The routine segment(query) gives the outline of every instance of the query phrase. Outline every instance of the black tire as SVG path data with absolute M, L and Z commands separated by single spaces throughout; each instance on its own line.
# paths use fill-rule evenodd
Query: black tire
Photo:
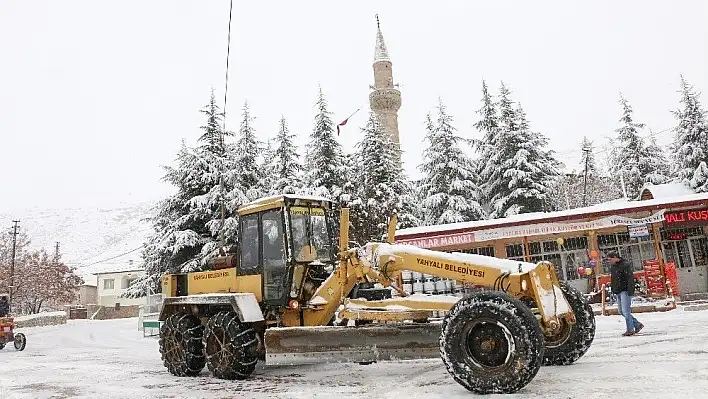
M 259 344 L 257 332 L 251 325 L 240 322 L 237 314 L 232 311 L 222 311 L 211 317 L 207 323 L 203 337 L 203 343 L 205 350 L 207 366 L 215 377 L 230 380 L 236 379 L 241 380 L 246 378 L 254 371 L 259 355 Z
M 14 347 L 17 351 L 22 351 L 25 349 L 26 345 L 26 336 L 22 333 L 19 333 L 15 334 L 13 343 Z
M 589 303 L 581 292 L 571 286 L 566 282 L 560 282 L 560 288 L 574 313 L 577 323 L 570 325 L 563 320 L 561 322 L 561 331 L 554 336 L 545 336 L 545 346 L 543 362 L 543 366 L 556 365 L 568 365 L 574 363 L 587 352 L 594 339 L 596 327 L 596 323 L 593 310 Z
M 527 385 L 536 375 L 541 366 L 543 355 L 543 335 L 537 320 L 529 308 L 520 301 L 502 292 L 487 291 L 475 293 L 458 301 L 453 307 L 443 321 L 440 342 L 441 357 L 453 379 L 470 391 L 479 394 L 503 394 L 515 392 Z
M 176 313 L 167 318 L 160 331 L 159 347 L 164 366 L 168 369 L 170 373 L 176 376 L 197 376 L 205 366 L 205 359 L 202 342 L 202 338 L 204 327 L 196 316 L 185 313 Z

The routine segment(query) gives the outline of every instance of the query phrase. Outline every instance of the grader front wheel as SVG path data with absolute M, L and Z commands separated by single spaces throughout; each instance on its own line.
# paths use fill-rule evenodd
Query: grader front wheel
M 573 363 L 585 354 L 594 340 L 596 324 L 593 310 L 589 303 L 579 291 L 571 286 L 566 282 L 560 282 L 560 288 L 571 307 L 576 319 L 576 323 L 571 325 L 563 320 L 561 324 L 561 328 L 555 335 L 545 335 L 545 347 L 543 365 L 568 365 Z
M 240 322 L 236 313 L 222 311 L 211 317 L 207 323 L 203 337 L 203 344 L 205 349 L 207 364 L 209 369 L 215 377 L 230 380 L 237 379 L 241 380 L 246 378 L 254 371 L 258 358 L 258 340 L 257 333 L 252 326 Z
M 524 387 L 534 378 L 541 366 L 543 355 L 543 336 L 539 325 L 531 310 L 518 300 L 504 293 L 490 291 L 475 293 L 457 302 L 443 321 L 440 343 L 441 357 L 448 370 L 456 381 L 470 391 L 478 394 L 513 393 Z
M 160 331 L 159 348 L 163 362 L 171 374 L 178 376 L 194 376 L 198 375 L 205 365 L 205 359 L 203 351 L 203 346 L 201 341 L 204 328 L 197 317 L 186 313 L 177 313 L 167 318 Z

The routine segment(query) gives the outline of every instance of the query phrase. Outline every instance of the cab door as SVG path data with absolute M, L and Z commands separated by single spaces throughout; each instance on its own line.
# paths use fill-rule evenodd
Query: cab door
M 260 214 L 260 228 L 261 240 L 260 256 L 262 264 L 263 300 L 266 305 L 279 306 L 285 306 L 289 298 L 291 279 L 291 271 L 287 264 L 286 241 L 285 226 L 281 209 L 266 210 Z

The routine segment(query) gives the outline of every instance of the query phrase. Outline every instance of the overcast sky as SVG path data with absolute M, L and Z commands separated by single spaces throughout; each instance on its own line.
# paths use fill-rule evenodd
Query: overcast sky
M 658 132 L 675 124 L 670 110 L 678 107 L 680 73 L 703 92 L 708 88 L 708 1 L 552 1 L 462 1 L 391 1 L 234 1 L 227 126 L 237 130 L 242 103 L 248 98 L 260 139 L 274 136 L 281 113 L 304 141 L 311 130 L 318 83 L 322 85 L 337 123 L 360 106 L 365 106 L 344 130 L 340 141 L 347 150 L 357 141 L 368 110 L 376 27 L 374 15 L 378 13 L 404 103 L 398 115 L 407 171 L 415 178 L 420 157 L 424 117 L 435 105 L 439 95 L 445 101 L 460 133 L 472 138 L 482 79 L 486 79 L 495 94 L 502 78 L 526 110 L 533 129 L 546 133 L 564 161 L 577 162 L 582 135 L 592 136 L 600 146 L 618 125 L 620 89 L 634 106 L 637 118 Z M 228 0 L 192 1 L 44 1 L 0 0 L 0 169 L 2 173 L 0 207 L 7 211 L 31 207 L 102 206 L 156 199 L 173 191 L 161 181 L 162 165 L 171 164 L 182 139 L 193 145 L 204 119 L 198 111 L 205 103 L 213 85 L 222 104 L 229 4 Z M 671 137 L 666 132 L 659 140 L 666 143 Z

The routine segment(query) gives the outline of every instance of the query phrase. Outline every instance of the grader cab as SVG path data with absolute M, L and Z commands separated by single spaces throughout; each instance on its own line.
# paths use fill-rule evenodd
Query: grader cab
M 592 309 L 579 292 L 558 280 L 550 262 L 535 264 L 476 255 L 433 251 L 394 243 L 395 216 L 391 218 L 387 241 L 349 249 L 349 208 L 341 207 L 338 227 L 334 220 L 334 204 L 324 198 L 284 195 L 261 199 L 239 208 L 239 245 L 235 251 L 215 259 L 207 271 L 163 276 L 162 287 L 164 298 L 159 319 L 165 322 L 160 333 L 160 350 L 164 364 L 172 374 L 180 376 L 198 375 L 205 366 L 218 378 L 247 379 L 260 358 L 267 366 L 322 362 L 373 362 L 383 360 L 441 358 L 454 380 L 474 393 L 513 393 L 529 383 L 542 365 L 564 365 L 573 363 L 587 351 L 594 338 L 595 322 Z M 416 271 L 486 288 L 461 298 L 450 296 L 407 296 L 396 282 L 403 271 Z M 399 293 L 400 297 L 375 300 L 357 297 L 355 287 L 372 282 Z M 437 311 L 447 312 L 441 323 L 431 316 Z

